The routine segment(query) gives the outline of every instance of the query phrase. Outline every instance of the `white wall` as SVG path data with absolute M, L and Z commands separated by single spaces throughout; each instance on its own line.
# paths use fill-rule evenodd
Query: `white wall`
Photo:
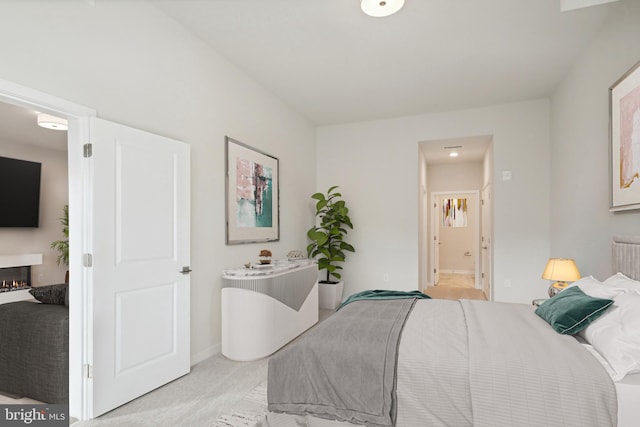
M 596 38 L 584 52 L 558 87 L 552 98 L 551 195 L 551 255 L 557 257 L 569 257 L 575 259 L 582 275 L 592 275 L 602 280 L 611 274 L 611 237 L 616 234 L 640 234 L 640 211 L 609 213 L 609 99 L 608 88 L 640 59 L 640 1 L 625 1 L 614 4 L 614 9 L 607 22 Z
M 200 360 L 220 348 L 220 274 L 223 269 L 256 260 L 260 249 L 269 247 L 277 258 L 284 257 L 290 249 L 303 249 L 306 245 L 306 229 L 314 223 L 313 210 L 309 197 L 315 190 L 315 136 L 312 124 L 284 104 L 149 3 L 145 2 L 110 2 L 98 0 L 93 8 L 88 2 L 0 2 L 0 78 L 42 91 L 97 110 L 99 117 L 188 142 L 192 150 L 192 273 L 191 278 L 192 360 Z M 276 243 L 225 246 L 225 187 L 224 138 L 225 134 L 280 158 L 280 197 L 281 241 Z
M 479 162 L 469 162 L 467 163 L 435 164 L 429 165 L 428 172 L 428 189 L 431 192 L 474 190 L 481 191 L 483 184 L 483 163 Z
M 63 264 L 59 267 L 56 261 L 59 253 L 50 247 L 51 242 L 65 239 L 59 219 L 63 216 L 63 208 L 68 202 L 67 159 L 67 153 L 60 151 L 7 141 L 0 141 L 0 156 L 42 163 L 41 176 L 39 228 L 0 228 L 0 255 L 9 255 L 39 253 L 43 254 L 43 264 L 32 268 L 32 284 L 36 286 L 63 283 L 67 267 Z M 2 206 L 3 210 L 10 206 Z
M 418 141 L 485 135 L 493 135 L 494 239 L 494 298 L 499 301 L 513 301 L 529 303 L 532 298 L 543 296 L 547 284 L 540 277 L 549 253 L 549 100 L 535 100 L 526 102 L 435 114 L 430 114 L 350 124 L 320 127 L 317 131 L 317 189 L 324 191 L 331 185 L 339 185 L 348 204 L 355 229 L 350 232 L 350 241 L 358 252 L 348 255 L 344 270 L 345 294 L 373 288 L 418 289 L 418 254 L 419 164 Z M 512 171 L 513 179 L 507 182 L 498 179 L 505 168 Z M 383 280 L 385 272 L 389 274 L 389 283 Z M 510 280 L 511 287 L 504 287 L 505 280 Z

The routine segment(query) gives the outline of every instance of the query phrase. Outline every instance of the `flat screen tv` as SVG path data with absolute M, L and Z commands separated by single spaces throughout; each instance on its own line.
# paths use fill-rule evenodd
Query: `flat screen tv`
M 39 224 L 40 191 L 41 175 L 41 163 L 2 157 L 0 157 L 0 227 L 24 227 L 37 228 Z

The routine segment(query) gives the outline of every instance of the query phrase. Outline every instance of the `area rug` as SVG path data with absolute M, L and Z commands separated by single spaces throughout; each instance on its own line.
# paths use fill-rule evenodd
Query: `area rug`
M 265 381 L 259 385 L 246 395 L 226 413 L 220 416 L 210 427 L 253 427 L 258 425 L 260 420 L 264 419 L 267 409 L 267 386 Z

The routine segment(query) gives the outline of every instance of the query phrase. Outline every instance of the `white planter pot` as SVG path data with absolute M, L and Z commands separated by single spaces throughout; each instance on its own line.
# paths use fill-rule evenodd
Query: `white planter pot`
M 342 296 L 345 282 L 341 281 L 336 284 L 330 284 L 318 283 L 319 297 L 319 307 L 322 309 L 330 309 L 335 310 L 339 306 L 342 301 Z

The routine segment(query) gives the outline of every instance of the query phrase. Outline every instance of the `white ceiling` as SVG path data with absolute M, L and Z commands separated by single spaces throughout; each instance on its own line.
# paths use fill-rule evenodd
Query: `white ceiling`
M 470 137 L 430 141 L 420 142 L 420 149 L 425 157 L 426 163 L 430 165 L 435 164 L 473 163 L 482 162 L 487 151 L 492 141 L 492 136 L 478 136 L 474 137 Z M 452 150 L 459 153 L 459 157 L 450 157 L 449 154 Z
M 406 0 L 404 8 L 396 14 L 386 18 L 373 18 L 361 13 L 359 0 L 151 0 L 155 5 L 193 32 L 213 48 L 293 108 L 318 125 L 343 123 L 468 108 L 548 96 L 576 58 L 602 25 L 614 3 L 560 13 L 560 0 Z M 66 133 L 38 128 L 35 124 L 35 112 L 0 102 L 0 140 L 29 143 L 61 150 L 66 150 Z M 432 141 L 422 147 L 436 157 L 442 148 Z M 566 0 L 579 7 L 609 0 Z M 472 141 L 464 147 L 472 147 L 477 141 Z
M 469 108 L 549 96 L 575 59 L 600 28 L 614 3 L 564 12 L 560 12 L 560 0 L 407 0 L 403 9 L 388 18 L 373 18 L 361 13 L 359 0 L 153 0 L 155 5 L 196 34 L 206 43 L 317 125 L 342 123 Z M 603 1 L 587 0 L 586 5 Z

